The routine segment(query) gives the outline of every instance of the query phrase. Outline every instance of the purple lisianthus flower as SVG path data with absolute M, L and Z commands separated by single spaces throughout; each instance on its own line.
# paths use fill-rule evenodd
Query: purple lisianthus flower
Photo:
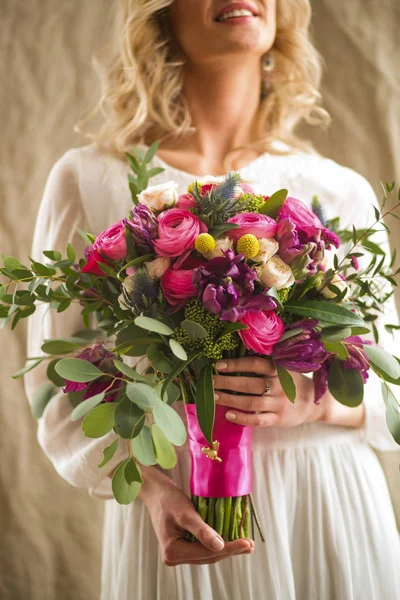
M 81 351 L 75 358 L 88 361 L 97 367 L 106 374 L 118 374 L 119 372 L 112 361 L 118 356 L 109 351 L 102 343 L 94 343 Z M 65 387 L 62 388 L 64 393 L 86 390 L 84 400 L 103 391 L 110 385 L 110 378 L 104 379 L 100 378 L 92 382 L 74 382 L 69 380 L 65 380 Z M 118 390 L 122 382 L 115 381 L 105 399 L 107 401 L 113 401 L 115 398 L 115 394 Z
M 324 348 L 323 344 L 320 338 L 320 334 L 314 329 L 319 321 L 312 319 L 304 319 L 287 326 L 284 331 L 289 331 L 300 328 L 302 331 L 275 344 L 272 356 L 275 363 L 289 370 L 305 373 L 317 371 L 330 355 Z
M 140 202 L 131 212 L 129 219 L 124 219 L 124 223 L 128 226 L 132 233 L 132 237 L 137 250 L 143 253 L 153 252 L 153 244 L 152 240 L 158 236 L 158 228 L 157 219 L 152 210 Z
M 248 265 L 243 254 L 236 255 L 233 250 L 226 250 L 223 257 L 216 257 L 203 266 L 196 269 L 193 278 L 193 282 L 200 290 L 200 297 L 205 308 L 214 314 L 219 314 L 222 320 L 236 321 L 249 311 L 256 312 L 276 308 L 276 301 L 265 292 L 253 295 L 254 289 L 254 282 L 257 278 L 257 272 Z
M 346 369 L 351 369 L 358 370 L 361 374 L 365 384 L 369 376 L 368 371 L 370 367 L 367 357 L 363 349 L 363 345 L 372 343 L 365 340 L 358 336 L 351 336 L 343 340 L 349 355 L 349 357 L 343 361 L 342 366 Z M 328 388 L 328 379 L 329 369 L 332 363 L 334 357 L 332 356 L 325 361 L 319 370 L 315 372 L 313 377 L 314 383 L 315 401 L 318 405 L 320 399 L 326 392 Z

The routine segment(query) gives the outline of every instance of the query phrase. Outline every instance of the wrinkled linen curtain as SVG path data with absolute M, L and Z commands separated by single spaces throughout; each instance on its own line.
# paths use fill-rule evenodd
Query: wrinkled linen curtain
M 66 149 L 87 143 L 71 130 L 74 123 L 83 115 L 98 92 L 97 80 L 90 66 L 91 53 L 106 41 L 111 26 L 110 3 L 106 0 L 71 0 L 61 3 L 57 0 L 0 0 L 1 96 L 0 112 L 2 136 L 0 169 L 1 177 L 0 251 L 6 254 L 23 257 L 29 253 L 35 218 L 46 178 L 52 165 Z M 102 518 L 102 503 L 71 487 L 58 476 L 36 443 L 36 423 L 30 413 L 21 381 L 14 381 L 8 376 L 22 365 L 25 353 L 25 329 L 20 326 L 12 336 L 8 330 L 0 331 L 1 357 L 0 417 L 2 426 L 0 473 L 0 597 L 5 600 L 26 598 L 30 600 L 93 600 L 98 599 Z M 400 123 L 398 49 L 400 6 L 396 0 L 337 0 L 314 1 L 314 38 L 326 62 L 323 90 L 326 106 L 334 118 L 328 133 L 306 130 L 321 152 L 359 171 L 367 177 L 379 194 L 379 181 L 396 177 L 400 184 Z M 399 453 L 384 456 L 384 463 L 399 510 Z M 399 222 L 393 222 L 393 233 L 400 239 Z

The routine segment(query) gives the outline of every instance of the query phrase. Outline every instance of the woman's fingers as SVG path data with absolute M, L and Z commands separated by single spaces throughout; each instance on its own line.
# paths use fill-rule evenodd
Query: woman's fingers
M 214 388 L 217 390 L 227 390 L 240 392 L 244 394 L 252 394 L 261 396 L 266 390 L 266 378 L 262 377 L 250 377 L 230 375 L 216 375 L 213 377 L 214 383 Z M 271 382 L 268 380 L 269 387 L 272 388 Z
M 218 372 L 235 373 L 245 372 L 273 377 L 277 375 L 275 366 L 270 360 L 258 357 L 249 357 L 251 356 L 234 359 L 226 359 L 216 362 L 216 368 Z
M 177 539 L 164 553 L 164 563 L 168 566 L 175 566 L 179 564 L 208 564 L 213 563 L 228 557 L 246 552 L 250 552 L 253 546 L 252 541 L 247 539 L 236 540 L 233 542 L 226 542 L 223 550 L 218 552 L 206 549 L 200 542 L 189 542 L 183 539 Z
M 256 414 L 252 414 L 240 412 L 233 410 L 227 412 L 225 416 L 227 420 L 235 423 L 241 425 L 253 427 L 262 427 L 273 426 L 277 425 L 279 419 L 279 415 L 275 412 L 267 412 Z
M 279 410 L 282 402 L 277 398 L 273 396 L 256 396 L 236 395 L 228 394 L 219 390 L 215 394 L 215 401 L 217 404 L 231 408 L 238 409 L 241 411 L 258 412 L 274 412 Z

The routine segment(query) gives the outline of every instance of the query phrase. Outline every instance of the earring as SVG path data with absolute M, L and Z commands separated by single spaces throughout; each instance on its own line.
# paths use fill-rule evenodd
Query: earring
M 262 72 L 264 76 L 269 76 L 269 75 L 273 70 L 275 65 L 275 61 L 274 60 L 273 55 L 268 52 L 262 58 L 261 66 L 262 68 Z
M 261 64 L 262 91 L 263 94 L 267 94 L 271 88 L 271 74 L 275 66 L 275 62 L 272 54 L 268 52 L 262 57 Z

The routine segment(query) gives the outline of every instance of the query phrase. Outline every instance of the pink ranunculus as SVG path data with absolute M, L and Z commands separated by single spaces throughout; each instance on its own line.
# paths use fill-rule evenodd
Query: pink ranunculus
M 161 279 L 161 286 L 167 301 L 170 305 L 174 306 L 181 303 L 189 298 L 194 297 L 199 293 L 193 283 L 193 279 L 194 269 L 190 269 L 186 270 L 182 269 L 175 269 L 171 267 L 164 273 Z
M 236 242 L 240 237 L 246 234 L 253 234 L 257 239 L 266 238 L 273 238 L 276 232 L 278 225 L 274 219 L 266 215 L 248 212 L 250 213 L 240 213 L 229 219 L 228 222 L 239 225 L 239 228 L 228 231 L 228 236 Z
M 262 355 L 271 355 L 274 344 L 278 342 L 284 332 L 284 324 L 278 315 L 272 310 L 267 311 L 253 312 L 247 312 L 239 321 L 248 326 L 248 329 L 239 331 L 239 334 L 246 348 Z
M 93 245 L 93 249 L 99 251 L 100 255 L 114 261 L 118 261 L 126 257 L 128 253 L 125 234 L 125 225 L 123 221 L 119 221 L 98 235 Z
M 175 208 L 162 212 L 158 218 L 158 236 L 154 241 L 154 247 L 158 255 L 162 256 L 177 257 L 194 248 L 194 242 L 197 236 L 201 233 L 207 232 L 207 227 L 199 218 L 187 210 Z
M 189 210 L 196 207 L 198 205 L 197 204 L 194 197 L 191 193 L 186 193 L 179 196 L 178 199 L 176 206 L 177 208 Z

